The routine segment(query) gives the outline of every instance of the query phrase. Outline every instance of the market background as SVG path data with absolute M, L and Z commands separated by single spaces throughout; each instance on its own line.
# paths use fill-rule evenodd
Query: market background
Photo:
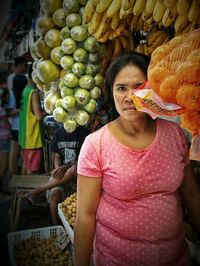
M 99 74 L 103 77 L 110 63 L 124 51 L 138 51 L 150 56 L 159 47 L 168 43 L 174 38 L 183 34 L 188 34 L 200 28 L 200 0 L 194 0 L 150 0 L 100 0 L 78 1 L 79 4 L 71 4 L 73 0 L 43 0 L 39 1 L 29 0 L 8 0 L 0 3 L 0 69 L 12 72 L 14 68 L 14 57 L 24 55 L 29 61 L 34 63 L 34 73 L 33 78 L 41 92 L 42 102 L 50 118 L 54 117 L 55 121 L 64 124 L 67 131 L 71 132 L 78 126 L 84 126 L 91 122 L 98 108 L 100 101 L 107 101 L 107 95 L 103 87 L 102 79 L 96 81 L 95 76 Z M 74 60 L 73 64 L 60 59 L 65 56 L 73 57 L 74 53 L 77 48 L 84 48 L 85 37 L 80 39 L 75 30 L 75 40 L 76 48 L 69 51 L 66 39 L 71 38 L 68 31 L 63 31 L 63 36 L 59 39 L 57 33 L 67 26 L 71 29 L 76 26 L 77 16 L 67 20 L 67 16 L 76 13 L 82 18 L 78 25 L 83 23 L 86 25 L 87 37 L 91 36 L 96 39 L 97 43 L 90 47 L 87 53 L 92 55 L 86 59 Z M 192 106 L 190 101 L 183 97 L 177 102 L 176 95 L 172 97 L 171 91 L 166 90 L 159 95 L 165 100 L 170 100 L 175 104 L 180 104 L 189 111 L 185 114 L 184 127 L 193 135 L 200 132 L 199 104 Z M 8 261 L 8 252 L 5 242 L 6 235 L 9 230 L 9 223 L 6 216 L 9 205 L 9 201 L 0 206 L 2 215 L 0 219 L 2 254 Z M 48 145 L 51 140 L 47 138 L 45 150 L 46 159 L 45 172 L 50 170 L 49 154 Z M 76 63 L 82 63 L 85 67 L 89 65 L 86 80 L 80 84 L 79 79 L 86 75 L 85 69 L 72 67 Z M 199 93 L 193 91 L 186 97 L 195 97 L 200 100 Z M 101 93 L 92 96 L 91 91 L 96 86 Z M 92 110 L 85 107 L 92 99 L 93 105 Z M 77 94 L 76 86 L 83 88 L 87 95 L 80 90 Z M 60 10 L 54 21 L 53 15 L 59 8 Z M 73 108 L 67 104 L 74 98 Z M 199 77 L 195 85 L 199 92 Z M 31 224 L 24 224 L 20 227 L 29 228 Z M 48 223 L 40 217 L 46 227 Z M 195 49 L 200 47 L 198 40 Z M 38 223 L 32 223 L 32 226 L 36 227 Z M 70 80 L 76 76 L 78 80 Z M 182 38 L 183 44 L 188 43 Z M 53 34 L 47 33 L 53 29 Z M 195 71 L 198 75 L 199 68 Z M 199 54 L 195 57 L 199 60 Z M 52 71 L 52 75 L 46 75 Z M 81 9 L 86 5 L 85 10 Z M 54 42 L 51 36 L 55 37 Z

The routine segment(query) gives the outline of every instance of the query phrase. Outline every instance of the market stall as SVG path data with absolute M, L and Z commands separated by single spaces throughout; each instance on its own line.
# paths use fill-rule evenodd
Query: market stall
M 152 57 L 148 72 L 148 82 L 142 93 L 136 91 L 132 98 L 137 110 L 143 110 L 155 117 L 162 116 L 169 118 L 179 116 L 181 125 L 192 137 L 190 156 L 194 163 L 200 160 L 199 140 L 200 136 L 200 81 L 199 77 L 200 69 L 200 2 L 196 0 L 191 1 L 181 0 L 138 0 L 134 1 L 123 0 L 41 0 L 39 13 L 36 22 L 37 38 L 30 48 L 30 52 L 33 62 L 33 69 L 32 78 L 44 95 L 44 110 L 59 123 L 63 124 L 66 131 L 71 134 L 78 127 L 89 125 L 98 111 L 99 104 L 102 99 L 106 102 L 107 98 L 103 83 L 105 73 L 110 63 L 122 53 L 128 51 L 137 51 Z M 74 193 L 58 206 L 59 215 L 73 245 L 73 230 L 76 213 L 76 193 Z M 190 222 L 190 229 L 195 235 L 187 240 L 193 241 L 194 247 L 191 246 L 191 257 L 200 263 L 199 249 L 197 245 L 199 241 L 198 235 Z M 71 259 L 67 265 L 71 265 Z M 49 164 L 45 167 L 50 168 Z

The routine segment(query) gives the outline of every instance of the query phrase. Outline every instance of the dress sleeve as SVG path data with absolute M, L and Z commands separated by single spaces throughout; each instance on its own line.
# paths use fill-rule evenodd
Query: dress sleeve
M 78 160 L 78 164 L 77 169 L 78 174 L 89 177 L 102 177 L 102 173 L 100 165 L 99 156 L 99 155 L 96 149 L 87 136 L 81 148 Z

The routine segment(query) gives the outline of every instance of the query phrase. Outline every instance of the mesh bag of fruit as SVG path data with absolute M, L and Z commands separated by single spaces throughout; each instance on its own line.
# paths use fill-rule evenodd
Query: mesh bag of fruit
M 176 36 L 167 43 L 158 47 L 153 51 L 148 71 L 148 78 L 150 86 L 162 99 L 168 102 L 176 104 L 185 109 L 181 117 L 181 125 L 189 131 L 193 136 L 200 135 L 200 29 L 196 29 L 188 33 Z M 197 154 L 197 146 L 193 144 L 191 148 L 195 148 L 195 154 Z

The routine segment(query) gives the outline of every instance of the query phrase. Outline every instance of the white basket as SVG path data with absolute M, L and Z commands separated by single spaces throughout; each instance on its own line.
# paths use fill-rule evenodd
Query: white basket
M 58 213 L 61 220 L 65 229 L 66 230 L 69 237 L 73 245 L 74 243 L 74 232 L 72 228 L 66 219 L 66 218 L 61 208 L 61 204 L 62 203 L 58 204 Z
M 33 237 L 41 239 L 45 239 L 50 237 L 52 235 L 59 235 L 62 231 L 66 231 L 65 230 L 63 226 L 50 226 L 52 227 L 47 227 L 32 229 L 19 231 L 13 232 L 7 234 L 8 245 L 10 260 L 12 266 L 16 266 L 14 255 L 14 245 L 18 242 L 22 240 L 29 239 L 27 238 Z

